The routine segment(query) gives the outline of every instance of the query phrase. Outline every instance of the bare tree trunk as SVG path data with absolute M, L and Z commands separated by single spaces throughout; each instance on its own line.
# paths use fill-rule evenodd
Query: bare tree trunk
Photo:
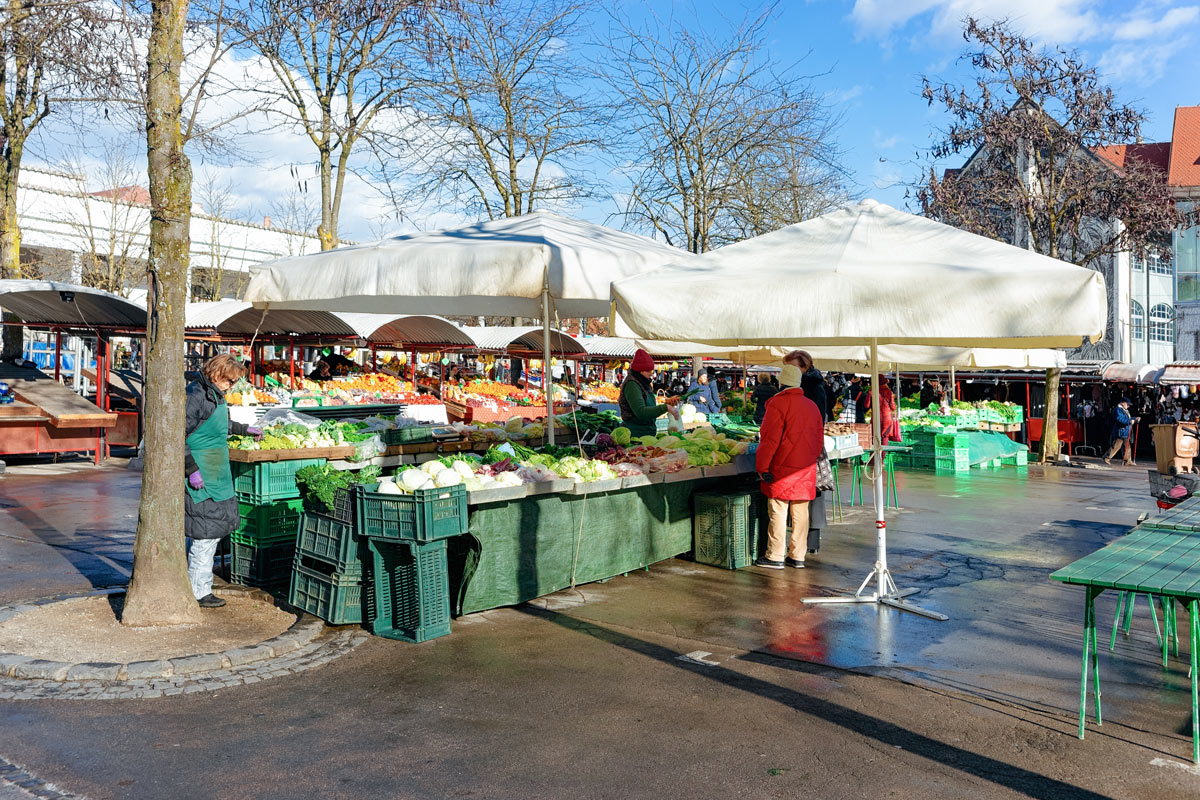
M 0 278 L 22 278 L 20 259 L 20 234 L 17 217 L 17 180 L 21 147 L 9 147 L 6 151 L 0 165 L 0 201 L 3 205 L 3 212 L 0 221 Z M 23 348 L 23 327 L 16 325 L 2 325 L 0 329 L 0 360 L 11 360 L 21 355 Z M 0 315 L 0 320 L 7 323 L 20 321 L 15 315 L 5 312 Z
M 191 197 L 191 171 L 181 135 L 180 69 L 183 57 L 183 38 L 188 9 L 188 0 L 154 0 L 148 54 L 147 119 L 147 146 L 151 217 L 145 396 L 145 458 L 138 527 L 134 547 L 134 567 L 121 623 L 131 626 L 152 626 L 199 622 L 200 614 L 187 577 L 184 543 L 184 460 L 182 444 L 185 437 L 184 348 L 184 310 L 186 301 Z
M 1040 463 L 1052 463 L 1057 462 L 1061 450 L 1061 446 L 1057 433 L 1060 377 L 1061 369 L 1047 369 L 1045 385 L 1045 409 L 1043 421 L 1043 434 L 1041 442 Z

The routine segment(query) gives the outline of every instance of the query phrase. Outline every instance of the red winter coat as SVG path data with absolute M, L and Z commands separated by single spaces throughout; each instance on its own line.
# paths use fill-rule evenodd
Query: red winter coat
M 763 494 L 771 498 L 802 501 L 814 499 L 816 494 L 816 464 L 824 445 L 824 426 L 821 411 L 799 388 L 788 388 L 766 401 L 766 412 L 760 431 L 760 443 L 756 452 L 756 471 L 761 474 L 769 472 L 774 478 L 772 483 L 762 483 Z
M 880 424 L 881 433 L 884 445 L 892 441 L 901 442 L 899 421 L 896 417 L 897 405 L 895 398 L 889 386 L 883 383 L 880 387 L 880 401 L 881 405 Z M 866 408 L 871 408 L 871 395 L 868 390 L 865 394 L 866 398 Z

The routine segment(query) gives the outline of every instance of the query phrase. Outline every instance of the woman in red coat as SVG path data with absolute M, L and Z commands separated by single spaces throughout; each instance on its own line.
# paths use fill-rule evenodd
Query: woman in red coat
M 822 413 L 799 387 L 803 375 L 798 367 L 786 363 L 778 377 L 783 390 L 767 401 L 766 412 L 760 431 L 760 443 L 756 452 L 756 469 L 762 482 L 762 491 L 767 498 L 769 526 L 766 554 L 755 562 L 758 566 L 782 570 L 786 566 L 803 568 L 809 528 L 809 504 L 816 495 L 817 462 L 824 445 L 824 426 Z M 792 523 L 792 541 L 787 543 L 787 521 L 790 513 Z
M 882 440 L 884 445 L 892 441 L 901 442 L 900 428 L 897 416 L 897 404 L 893 393 L 886 381 L 881 381 L 879 392 L 881 409 L 880 418 L 880 426 Z M 867 409 L 871 407 L 871 394 L 868 390 L 866 394 Z

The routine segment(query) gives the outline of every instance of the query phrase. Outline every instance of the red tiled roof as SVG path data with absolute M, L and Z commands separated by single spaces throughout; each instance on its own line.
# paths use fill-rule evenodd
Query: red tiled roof
M 1098 148 L 1094 151 L 1097 156 L 1114 165 L 1119 169 L 1123 169 L 1129 161 L 1138 160 L 1156 167 L 1167 173 L 1173 147 L 1171 141 L 1161 143 L 1140 143 L 1110 146 Z
M 151 201 L 150 195 L 147 189 L 136 185 L 131 185 L 109 190 L 99 191 L 91 193 L 91 196 L 102 198 L 114 198 L 120 201 L 133 204 L 149 205 Z
M 1200 186 L 1200 105 L 1190 107 L 1177 107 L 1175 112 L 1172 148 L 1168 173 L 1168 183 L 1173 186 Z

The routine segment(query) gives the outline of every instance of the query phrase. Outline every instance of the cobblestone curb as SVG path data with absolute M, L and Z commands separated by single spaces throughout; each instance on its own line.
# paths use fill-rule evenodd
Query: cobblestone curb
M 355 628 L 327 628 L 320 619 L 301 613 L 295 624 L 282 634 L 259 644 L 237 648 L 218 653 L 192 655 L 167 660 L 141 661 L 124 664 L 87 662 L 75 664 L 37 659 L 18 654 L 0 653 L 0 699 L 116 699 L 149 698 L 222 689 L 304 671 L 325 664 L 366 640 L 366 632 Z M 0 609 L 0 621 L 36 606 L 84 595 L 67 595 Z M 259 590 L 245 590 L 246 594 L 261 595 L 263 600 L 275 602 L 270 595 Z M 228 587 L 226 593 L 239 592 L 239 587 Z M 117 592 L 108 590 L 88 594 L 109 594 Z
M 85 800 L 80 796 L 60 789 L 53 785 L 31 775 L 22 768 L 0 757 L 0 781 L 8 782 L 20 787 L 30 795 L 41 800 Z

